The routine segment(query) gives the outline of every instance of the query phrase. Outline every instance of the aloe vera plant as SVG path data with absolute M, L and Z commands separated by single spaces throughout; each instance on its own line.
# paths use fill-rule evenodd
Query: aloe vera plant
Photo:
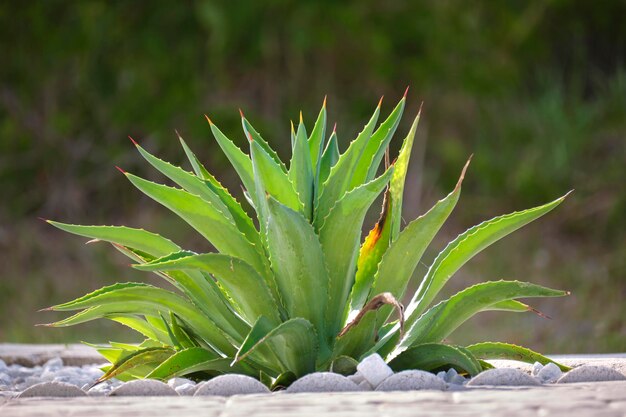
M 377 352 L 396 370 L 411 368 L 429 370 L 452 367 L 473 375 L 490 366 L 484 359 L 506 358 L 547 363 L 549 359 L 527 349 L 504 343 L 485 343 L 464 347 L 442 342 L 459 326 L 479 312 L 493 310 L 512 312 L 534 311 L 519 298 L 564 296 L 567 292 L 518 281 L 493 281 L 480 283 L 436 303 L 439 292 L 458 269 L 486 247 L 555 208 L 566 196 L 537 207 L 500 216 L 471 228 L 449 243 L 432 262 L 406 308 L 401 304 L 418 262 L 458 202 L 468 160 L 454 189 L 424 214 L 402 227 L 402 200 L 410 155 L 419 119 L 418 113 L 394 162 L 389 164 L 386 152 L 405 108 L 406 93 L 384 121 L 377 127 L 381 104 L 346 150 L 340 154 L 336 129 L 328 135 L 326 101 L 309 133 L 302 120 L 291 132 L 292 157 L 286 165 L 242 113 L 241 120 L 250 153 L 243 152 L 207 117 L 212 133 L 240 177 L 254 219 L 203 165 L 180 137 L 180 141 L 193 169 L 192 173 L 157 158 L 133 141 L 142 157 L 179 187 L 170 187 L 121 171 L 134 186 L 187 222 L 217 250 L 211 253 L 194 253 L 157 234 L 124 226 L 86 226 L 47 221 L 60 229 L 98 241 L 108 242 L 135 262 L 134 269 L 153 272 L 171 284 L 169 290 L 138 282 L 120 283 L 103 288 L 49 310 L 79 312 L 50 326 L 69 326 L 104 317 L 129 327 L 146 337 L 140 345 L 115 343 L 97 348 L 111 364 L 101 381 L 114 377 L 125 379 L 148 377 L 162 379 L 185 375 L 201 380 L 225 373 L 241 373 L 255 377 L 270 386 L 285 386 L 298 377 L 319 370 L 352 373 L 359 359 Z M 381 217 L 363 241 L 362 228 L 366 214 L 379 196 L 384 195 Z

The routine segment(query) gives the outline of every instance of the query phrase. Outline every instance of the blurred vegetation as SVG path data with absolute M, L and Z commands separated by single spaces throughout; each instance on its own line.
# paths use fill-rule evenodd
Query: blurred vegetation
M 302 110 L 310 124 L 327 93 L 331 120 L 336 119 L 343 148 L 352 139 L 381 95 L 386 95 L 386 112 L 410 83 L 408 115 L 414 114 L 422 100 L 425 104 L 411 171 L 405 219 L 413 218 L 452 187 L 467 156 L 475 154 L 457 211 L 442 240 L 496 214 L 543 203 L 575 187 L 576 191 L 557 212 L 494 247 L 469 264 L 452 283 L 452 290 L 483 279 L 516 278 L 572 290 L 572 297 L 537 304 L 553 321 L 531 316 L 486 313 L 454 338 L 459 341 L 489 339 L 516 342 L 545 352 L 622 351 L 626 348 L 626 188 L 624 184 L 626 144 L 626 6 L 623 1 L 584 2 L 564 0 L 459 3 L 451 1 L 266 2 L 186 1 L 162 5 L 144 1 L 50 1 L 0 2 L 0 189 L 4 200 L 0 206 L 0 342 L 102 341 L 118 338 L 123 329 L 104 323 L 55 330 L 32 327 L 53 318 L 35 310 L 116 281 L 152 279 L 126 268 L 128 262 L 104 245 L 83 246 L 81 239 L 65 235 L 36 220 L 37 216 L 87 224 L 125 224 L 153 229 L 182 242 L 196 242 L 187 227 L 168 218 L 167 212 L 139 195 L 113 168 L 114 164 L 155 179 L 125 138 L 129 133 L 150 150 L 177 164 L 184 159 L 173 130 L 177 129 L 202 159 L 237 195 L 241 194 L 234 174 L 211 137 L 202 115 L 206 112 L 231 137 L 243 144 L 237 110 L 240 106 L 283 156 L 289 147 L 289 122 Z

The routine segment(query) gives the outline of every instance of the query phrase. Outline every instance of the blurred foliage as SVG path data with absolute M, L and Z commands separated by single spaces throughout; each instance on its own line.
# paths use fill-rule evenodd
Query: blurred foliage
M 538 325 L 531 317 L 490 320 L 488 315 L 460 338 L 473 338 L 483 325 L 499 328 L 502 338 L 541 350 L 596 351 L 623 350 L 626 345 L 626 242 L 624 167 L 626 160 L 626 5 L 623 1 L 583 2 L 570 0 L 475 2 L 389 0 L 384 2 L 187 1 L 164 4 L 144 1 L 0 1 L 0 189 L 4 198 L 0 208 L 0 247 L 3 271 L 0 286 L 0 341 L 51 341 L 88 337 L 105 340 L 102 327 L 88 326 L 80 331 L 36 330 L 31 324 L 47 320 L 33 311 L 112 281 L 146 278 L 129 270 L 105 248 L 85 247 L 33 220 L 38 216 L 85 223 L 123 223 L 161 231 L 176 239 L 194 240 L 185 226 L 167 221 L 166 213 L 141 197 L 115 173 L 114 164 L 144 175 L 147 171 L 124 136 L 131 134 L 150 150 L 177 163 L 183 160 L 174 132 L 176 128 L 213 171 L 237 194 L 240 188 L 211 137 L 202 114 L 207 113 L 229 135 L 244 144 L 236 108 L 241 107 L 265 137 L 278 144 L 282 157 L 289 146 L 289 121 L 301 110 L 310 124 L 325 94 L 329 95 L 330 119 L 338 118 L 338 134 L 344 149 L 363 123 L 377 97 L 384 94 L 393 102 L 410 83 L 409 114 L 425 103 L 412 174 L 415 181 L 406 198 L 411 218 L 451 188 L 467 155 L 476 154 L 464 188 L 464 207 L 446 233 L 452 235 L 488 216 L 545 202 L 575 187 L 576 193 L 558 212 L 469 265 L 457 281 L 507 277 L 571 289 L 576 296 L 543 305 L 556 320 Z M 521 331 L 530 322 L 537 331 Z

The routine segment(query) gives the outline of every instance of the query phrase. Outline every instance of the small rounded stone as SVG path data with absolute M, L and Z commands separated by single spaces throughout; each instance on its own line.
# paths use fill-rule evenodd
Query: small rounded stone
M 602 381 L 615 381 L 626 380 L 626 376 L 611 368 L 604 366 L 597 366 L 588 365 L 575 368 L 568 372 L 558 379 L 557 383 L 593 382 Z
M 297 380 L 286 390 L 288 393 L 323 392 L 340 392 L 361 391 L 361 388 L 345 376 L 339 374 L 328 372 L 318 372 L 309 374 Z
M 228 396 L 242 394 L 249 394 L 270 393 L 269 389 L 259 381 L 249 376 L 237 374 L 225 374 L 214 378 L 204 383 L 196 389 L 194 396 Z
M 74 385 L 62 382 L 44 382 L 31 386 L 19 394 L 18 398 L 35 397 L 77 397 L 88 396 L 85 392 L 76 386 Z
M 484 385 L 499 386 L 534 386 L 541 385 L 537 379 L 517 369 L 511 368 L 497 368 L 491 369 L 482 372 L 470 380 L 467 384 L 469 386 L 480 386 Z
M 178 393 L 172 388 L 165 383 L 152 379 L 139 379 L 127 382 L 121 385 L 110 392 L 109 396 L 178 396 Z
M 434 390 L 446 390 L 446 383 L 435 375 L 428 372 L 417 370 L 406 370 L 393 375 L 384 380 L 376 389 L 376 391 L 398 391 L 421 390 L 425 390 L 429 389 Z

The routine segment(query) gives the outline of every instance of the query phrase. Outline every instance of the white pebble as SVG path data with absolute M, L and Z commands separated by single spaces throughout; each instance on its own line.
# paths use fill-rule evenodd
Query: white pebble
M 44 370 L 58 370 L 62 368 L 63 366 L 63 361 L 60 357 L 56 357 L 49 360 L 43 365 Z
M 511 368 L 497 368 L 484 371 L 471 379 L 466 385 L 471 386 L 492 385 L 497 386 L 531 386 L 540 385 L 539 381 L 533 377 L 517 369 Z
M 611 368 L 603 366 L 592 366 L 589 365 L 585 366 L 581 366 L 570 371 L 563 375 L 557 382 L 560 383 L 588 382 L 605 381 L 609 381 L 626 380 L 626 376 Z
M 539 362 L 535 362 L 532 367 L 531 374 L 531 375 L 536 377 L 542 369 L 544 365 L 543 365 Z
M 428 372 L 417 370 L 408 370 L 394 374 L 381 383 L 376 389 L 376 391 L 398 391 L 421 390 L 429 389 L 438 390 L 446 390 L 446 383 L 440 378 L 433 374 Z
M 246 394 L 269 393 L 269 389 L 263 384 L 250 376 L 237 374 L 225 374 L 214 378 L 208 381 L 195 391 L 194 396 L 228 396 L 240 394 Z
M 343 375 L 327 372 L 318 372 L 309 374 L 295 381 L 286 391 L 289 393 L 316 392 L 339 392 L 358 391 L 360 390 L 359 386 Z
M 196 384 L 192 383 L 185 383 L 187 384 L 183 384 L 176 387 L 175 390 L 179 395 L 184 396 L 193 396 L 196 390 Z
M 381 383 L 387 378 L 394 374 L 392 369 L 388 366 L 379 354 L 372 354 L 361 361 L 357 366 L 358 371 L 373 387 L 377 387 Z
M 375 388 L 366 380 L 362 380 L 358 385 L 359 389 L 362 391 L 371 391 Z
M 180 386 L 187 384 L 190 384 L 195 386 L 195 382 L 191 380 L 185 378 L 181 378 L 175 377 L 177 378 L 172 378 L 167 381 L 167 385 L 175 389 Z
M 348 380 L 349 379 L 353 382 L 358 385 L 365 380 L 365 379 L 361 373 L 357 371 L 355 374 L 347 376 Z
M 563 373 L 557 365 L 551 362 L 543 367 L 537 374 L 536 377 L 543 383 L 554 383 L 561 377 Z

